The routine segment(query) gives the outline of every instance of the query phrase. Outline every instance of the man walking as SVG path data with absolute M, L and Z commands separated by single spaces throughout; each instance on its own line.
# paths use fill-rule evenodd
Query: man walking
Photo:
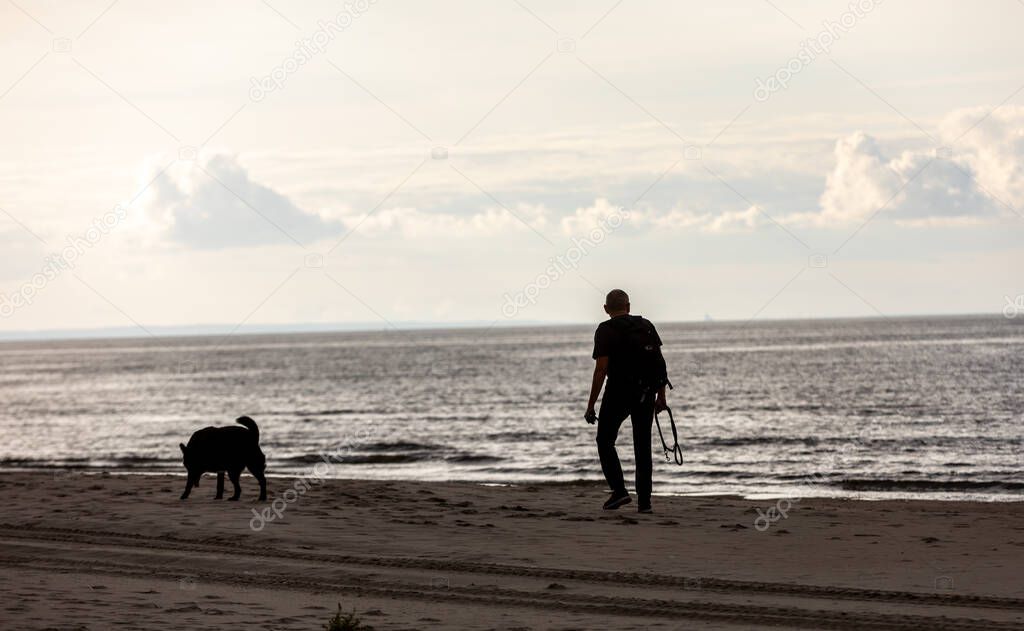
M 615 444 L 620 426 L 628 415 L 631 419 L 634 446 L 638 513 L 651 513 L 652 472 L 651 429 L 655 412 L 667 409 L 665 387 L 668 383 L 666 365 L 660 349 L 662 343 L 653 324 L 642 317 L 630 315 L 629 297 L 623 290 L 615 289 L 607 294 L 604 309 L 610 318 L 599 325 L 596 331 L 593 358 L 596 362 L 585 420 L 592 424 L 597 421 L 597 442 L 601 465 L 612 494 L 602 507 L 607 510 L 614 510 L 630 502 Z M 600 414 L 595 413 L 595 405 L 607 376 L 607 384 L 600 408 Z

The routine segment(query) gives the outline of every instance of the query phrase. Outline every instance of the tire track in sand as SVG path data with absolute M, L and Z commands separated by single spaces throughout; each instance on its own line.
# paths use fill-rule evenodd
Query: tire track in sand
M 491 607 L 520 607 L 648 618 L 695 619 L 773 626 L 844 629 L 872 627 L 882 629 L 940 628 L 969 630 L 1021 628 L 1017 622 L 830 609 L 814 609 L 792 606 L 766 606 L 698 600 L 677 601 L 651 598 L 541 592 L 482 585 L 436 588 L 415 580 L 381 580 L 358 572 L 346 578 L 313 578 L 286 573 L 254 574 L 196 568 L 195 575 L 200 581 L 309 592 L 335 592 L 410 600 L 441 601 Z M 685 578 L 660 575 L 556 569 L 466 562 L 450 562 L 402 557 L 365 557 L 267 549 L 216 539 L 198 540 L 85 530 L 0 525 L 0 535 L 16 553 L 5 552 L 0 562 L 4 566 L 178 581 L 181 574 L 152 562 L 136 563 L 115 562 L 102 557 L 79 560 L 61 558 L 41 560 L 38 555 L 17 555 L 17 548 L 48 544 L 109 547 L 140 555 L 174 552 L 226 555 L 245 561 L 272 558 L 365 568 L 394 568 L 417 571 L 439 571 L 510 577 L 527 577 L 596 583 L 615 582 L 686 590 Z M 1024 611 L 1024 601 L 1017 599 L 924 594 L 705 579 L 699 591 L 754 594 L 773 593 L 832 600 L 941 605 L 947 607 L 980 607 Z
M 701 591 L 773 593 L 798 597 L 948 606 L 978 607 L 1024 611 L 1024 599 L 958 594 L 940 594 L 733 580 L 700 577 L 588 570 L 576 570 L 458 561 L 435 560 L 418 558 L 314 553 L 294 549 L 282 550 L 246 545 L 224 537 L 188 539 L 165 535 L 157 536 L 78 529 L 28 527 L 0 524 L 0 537 L 22 538 L 43 541 L 120 545 L 130 541 L 141 547 L 223 554 L 302 560 L 324 563 L 373 567 L 528 577 L 650 586 L 689 590 L 694 579 L 699 581 Z

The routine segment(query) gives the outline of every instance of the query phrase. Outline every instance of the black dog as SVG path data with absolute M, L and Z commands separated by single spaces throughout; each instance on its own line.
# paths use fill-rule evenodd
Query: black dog
M 223 497 L 225 470 L 234 486 L 234 494 L 228 499 L 238 501 L 241 491 L 239 480 L 242 470 L 247 468 L 260 484 L 259 501 L 266 501 L 265 456 L 259 446 L 259 430 L 255 422 L 247 416 L 242 416 L 235 421 L 242 426 L 209 427 L 196 431 L 191 437 L 187 445 L 179 444 L 183 454 L 183 462 L 188 474 L 187 485 L 180 499 L 185 500 L 193 487 L 198 487 L 201 476 L 206 472 L 218 473 L 216 500 Z

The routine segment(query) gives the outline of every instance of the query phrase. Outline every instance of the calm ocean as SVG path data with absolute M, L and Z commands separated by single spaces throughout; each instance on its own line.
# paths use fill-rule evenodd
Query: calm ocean
M 300 334 L 0 343 L 0 467 L 181 472 L 179 444 L 198 428 L 249 414 L 259 423 L 270 474 L 308 474 L 323 452 L 339 452 L 344 458 L 329 468 L 333 477 L 479 481 L 490 483 L 601 480 L 592 428 L 581 419 L 590 382 L 593 326 L 535 328 Z M 655 492 L 674 493 L 734 493 L 752 496 L 781 494 L 1024 500 L 1024 321 L 982 316 L 964 317 L 667 324 L 659 325 L 675 389 L 670 395 L 686 457 L 682 467 L 664 462 L 656 435 Z M 619 441 L 621 455 L 631 462 L 630 434 L 625 426 Z

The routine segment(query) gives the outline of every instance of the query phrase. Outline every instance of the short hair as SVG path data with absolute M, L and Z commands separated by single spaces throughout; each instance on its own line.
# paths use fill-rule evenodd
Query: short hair
M 615 311 L 624 310 L 628 308 L 630 303 L 628 294 L 624 291 L 620 289 L 613 289 L 606 295 L 605 306 L 609 309 Z

